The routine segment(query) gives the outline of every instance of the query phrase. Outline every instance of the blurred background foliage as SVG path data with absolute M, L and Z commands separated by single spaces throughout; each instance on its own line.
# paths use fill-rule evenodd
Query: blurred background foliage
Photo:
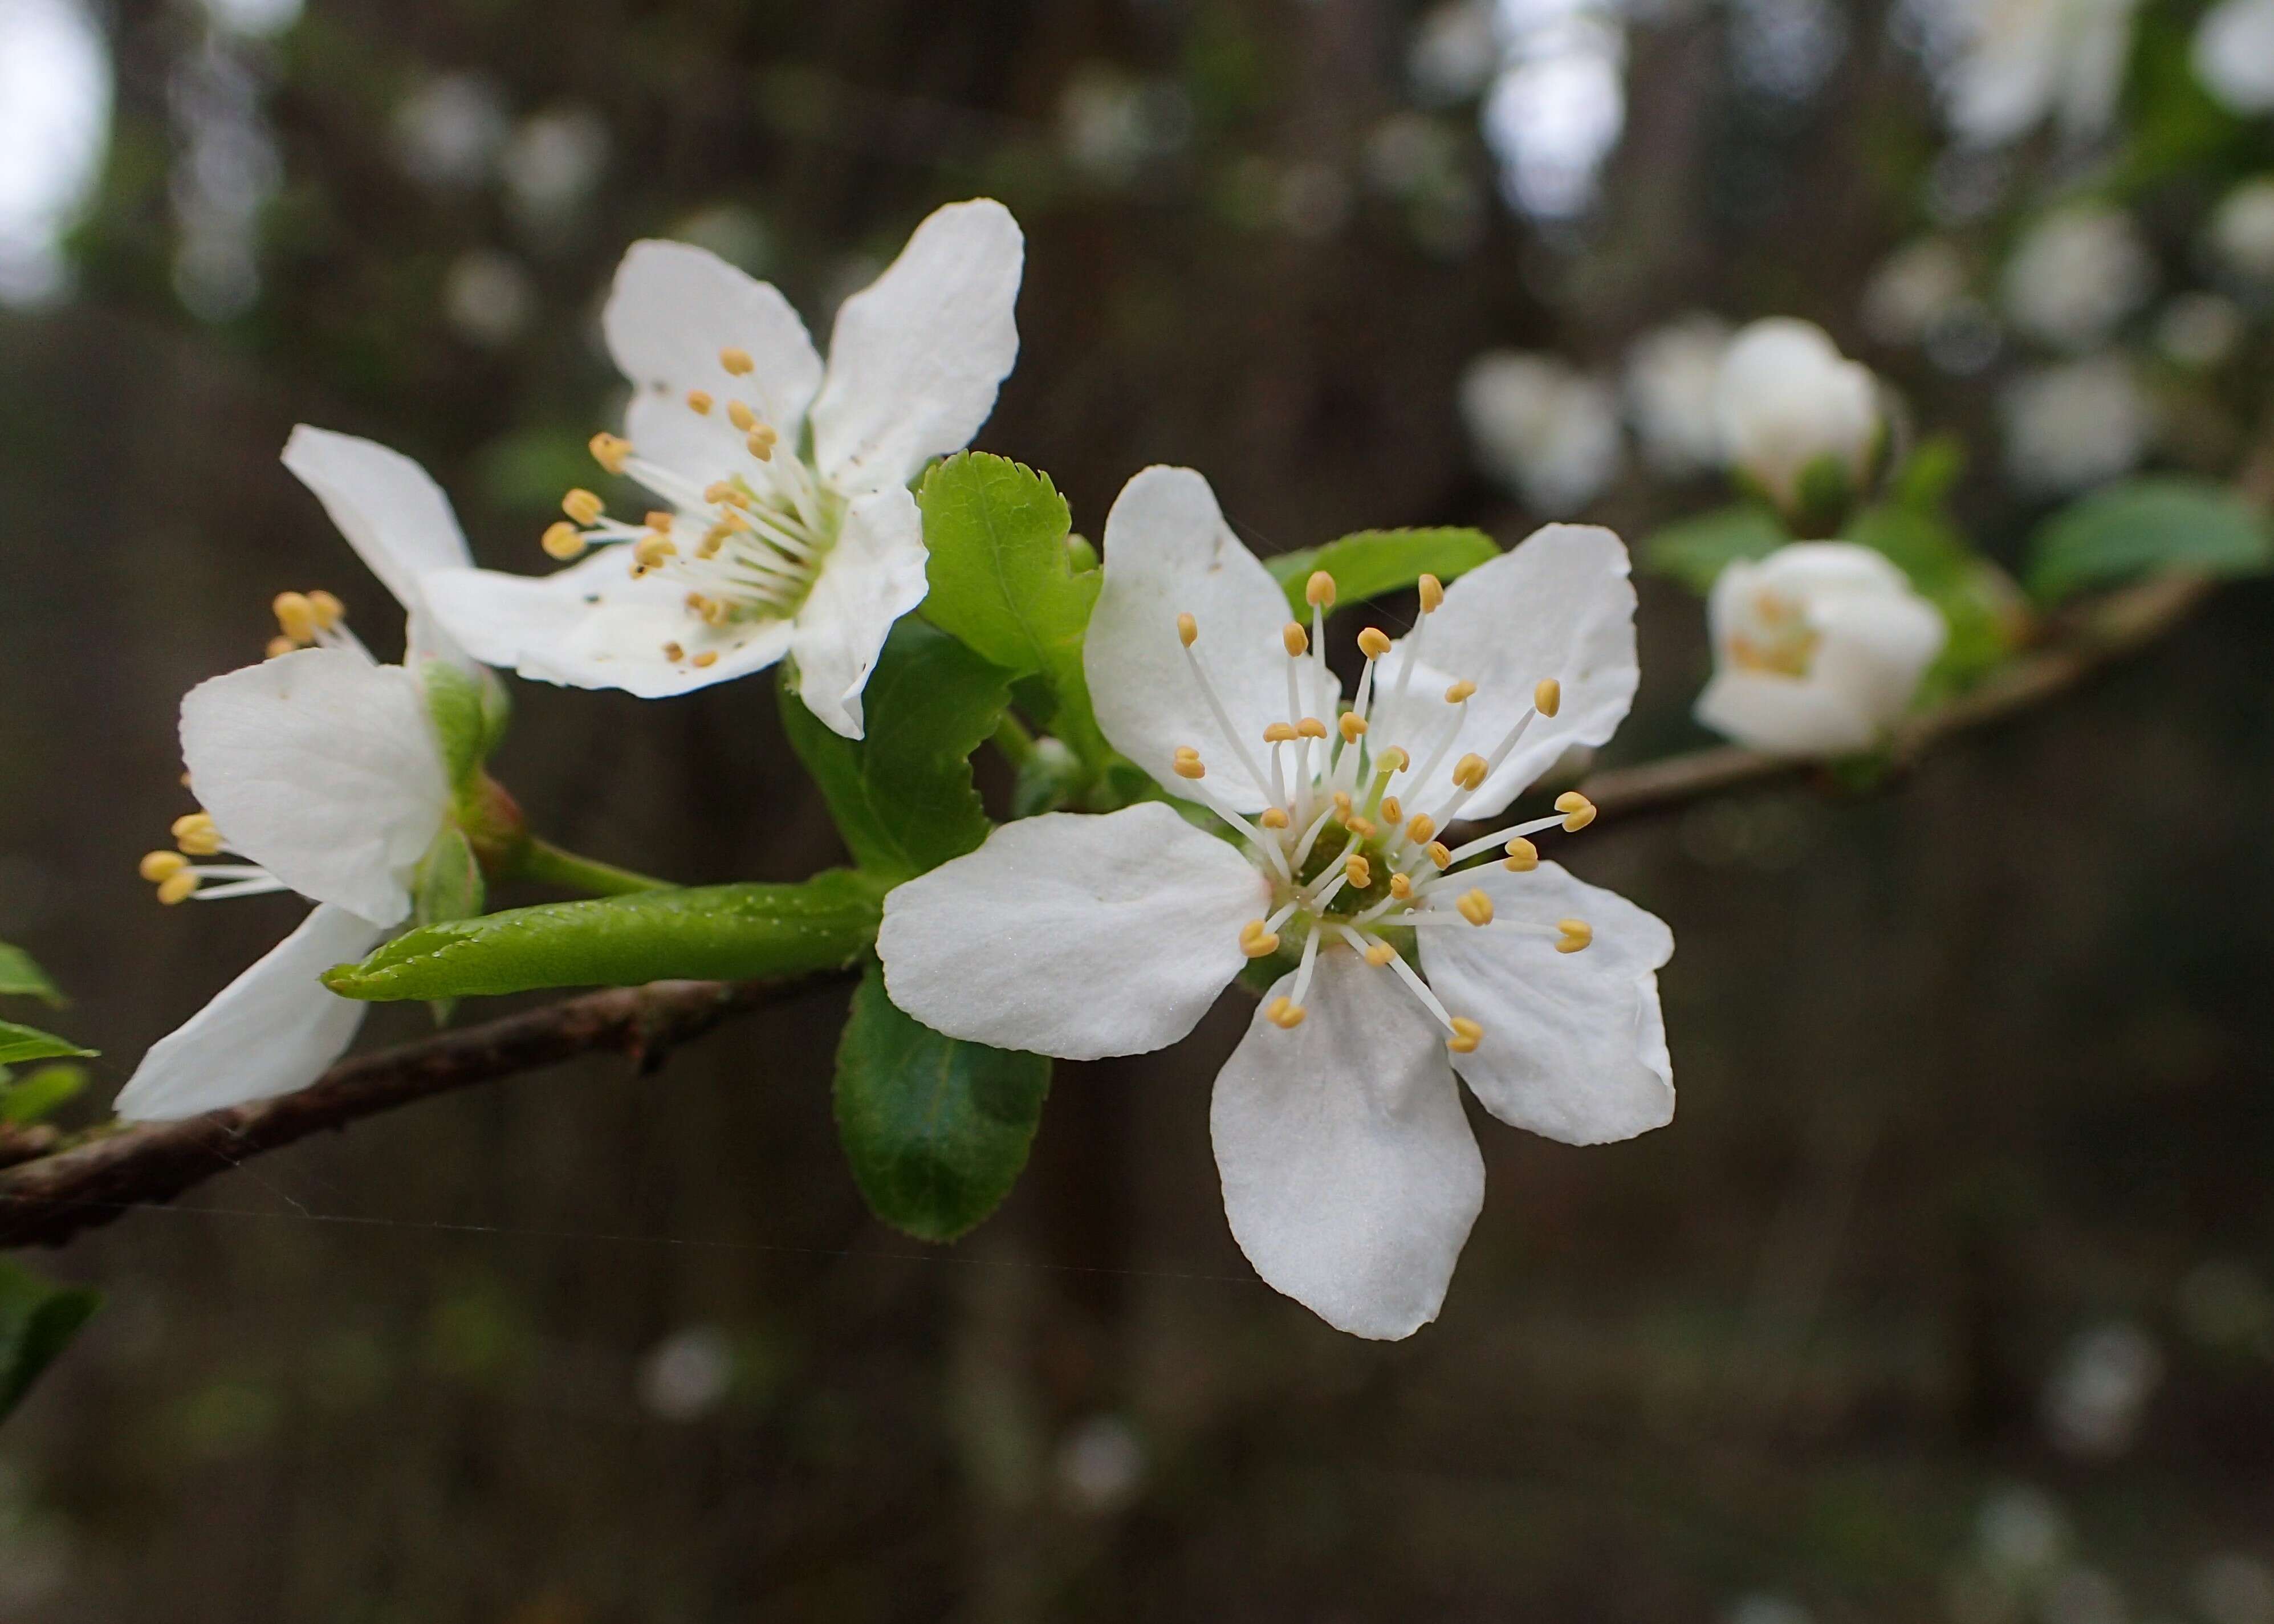
M 1224 1229 L 1206 1135 L 1207 1083 L 1241 1024 L 1227 1008 L 1169 1056 L 1059 1068 L 1028 1176 L 1005 1209 L 954 1250 L 926 1250 L 868 1219 L 834 1142 L 827 1087 L 841 991 L 723 1033 L 648 1079 L 601 1063 L 425 1106 L 254 1165 L 52 1260 L 109 1306 L 0 1438 L 0 1617 L 29 1620 L 1398 1618 L 2263 1624 L 2274 1620 L 2274 1094 L 2269 1093 L 2274 596 L 2241 585 L 2155 656 L 2059 710 L 1962 745 L 1880 800 L 1780 790 L 1591 836 L 1574 862 L 1675 922 L 1681 951 L 1663 980 L 1683 1109 L 1672 1129 L 1605 1151 L 1487 1132 L 1490 1198 L 1440 1324 L 1395 1347 L 1343 1339 L 1254 1281 Z M 2228 477 L 2262 432 L 2274 258 L 2268 123 L 2201 73 L 2195 4 L 2142 4 L 2108 117 L 1982 123 L 1940 11 L 1833 0 L 1411 5 L 1389 0 L 602 0 L 570 7 L 511 0 L 0 1 L 0 924 L 76 994 L 69 1028 L 109 1050 L 77 1112 L 93 1116 L 139 1052 L 280 933 L 289 903 L 159 915 L 132 866 L 185 801 L 170 733 L 181 691 L 258 653 L 274 591 L 317 585 L 384 607 L 276 454 L 295 420 L 369 434 L 418 456 L 452 492 L 484 563 L 538 568 L 537 532 L 617 403 L 594 316 L 629 239 L 682 236 L 776 281 L 818 323 L 937 201 L 992 192 L 1028 230 L 1023 357 L 981 443 L 1050 470 L 1092 536 L 1120 482 L 1150 461 L 1200 465 L 1259 551 L 1290 550 L 1373 524 L 1480 524 L 1511 544 L 1540 518 L 1579 512 L 1638 538 L 1716 500 L 1681 393 L 1727 324 L 1778 312 L 1817 320 L 1901 393 L 1909 432 L 1954 432 L 1953 512 L 2010 572 L 2057 500 L 2142 466 Z M 835 852 L 760 685 L 663 703 L 527 688 L 499 772 L 564 841 L 686 880 L 800 877 Z M 1616 759 L 1685 748 L 1708 655 L 1694 598 L 1645 583 L 1643 694 Z

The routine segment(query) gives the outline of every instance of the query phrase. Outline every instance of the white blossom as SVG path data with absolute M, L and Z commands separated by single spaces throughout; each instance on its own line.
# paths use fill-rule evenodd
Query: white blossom
M 1216 1084 L 1211 1129 L 1232 1233 L 1264 1279 L 1346 1332 L 1396 1339 L 1434 1319 L 1482 1197 L 1482 1168 L 1454 1078 L 1502 1119 L 1573 1144 L 1620 1140 L 1668 1121 L 1675 1099 L 1654 974 L 1673 950 L 1664 924 L 1540 859 L 1532 836 L 1585 826 L 1593 807 L 1568 792 L 1555 812 L 1449 846 L 1441 838 L 1458 818 L 1490 822 L 1571 747 L 1606 741 L 1628 710 L 1638 678 L 1626 549 L 1602 529 L 1554 525 L 1450 586 L 1421 581 L 1421 622 L 1401 642 L 1371 628 L 1359 637 L 1366 665 L 1347 703 L 1322 646 L 1332 580 L 1312 577 L 1310 630 L 1291 619 L 1282 589 L 1227 527 L 1206 481 L 1191 470 L 1155 468 L 1133 479 L 1108 517 L 1103 583 L 1084 652 L 1088 684 L 1105 736 L 1175 796 L 1209 812 L 1238 843 L 1206 832 L 1157 801 L 1099 816 L 1054 813 L 998 827 L 981 848 L 890 894 L 877 944 L 892 1001 L 926 1024 L 965 1040 L 1074 1058 L 1148 1052 L 1185 1036 L 1248 960 L 1292 955 Z
M 1862 310 L 1864 323 L 1873 337 L 1890 344 L 1924 344 L 1945 321 L 1969 304 L 1970 275 L 1964 254 L 1957 244 L 1947 237 L 1928 236 L 1901 246 L 1881 263 L 1864 289 Z
M 334 964 L 364 956 L 411 914 L 414 876 L 451 816 L 449 778 L 417 667 L 460 657 L 427 616 L 416 585 L 423 571 L 465 560 L 465 544 L 444 495 L 412 461 L 370 442 L 301 426 L 288 443 L 285 463 L 313 490 L 365 563 L 395 594 L 409 615 L 409 668 L 379 664 L 346 627 L 341 604 L 328 593 L 285 594 L 276 606 L 285 633 L 269 660 L 201 683 L 182 702 L 180 737 L 190 784 L 203 808 L 175 823 L 178 850 L 150 853 L 141 868 L 166 903 L 295 891 L 317 905 L 303 923 L 184 1026 L 152 1047 L 117 1101 L 126 1119 L 173 1119 L 294 1091 L 314 1080 L 352 1041 L 366 1005 L 333 995 L 317 978 Z
M 2039 495 L 2080 492 L 2132 470 L 2144 457 L 2152 427 L 2149 403 L 2140 390 L 2129 363 L 2120 354 L 2112 353 L 2027 372 L 2008 385 L 2001 401 L 2008 472 L 2019 488 Z
M 2221 0 L 2202 15 L 2193 44 L 2193 59 L 2197 75 L 2212 94 L 2232 111 L 2246 117 L 2274 110 L 2274 0 Z
M 2157 317 L 2155 340 L 2161 353 L 2174 364 L 2196 370 L 2209 370 L 2223 365 L 2237 352 L 2248 330 L 2247 318 L 2234 301 L 2220 294 L 2196 290 L 2176 297 Z
M 2094 348 L 2149 297 L 2154 281 L 2153 262 L 2127 215 L 2115 208 L 2086 205 L 2058 210 L 2034 224 L 2007 261 L 2002 281 L 2002 298 L 2008 316 L 2022 334 L 2056 349 L 2074 352 Z
M 478 658 L 536 680 L 657 697 L 685 693 L 795 658 L 803 700 L 819 719 L 845 737 L 862 734 L 862 693 L 892 624 L 925 596 L 925 548 L 909 482 L 932 457 L 963 447 L 986 419 L 1018 351 L 1013 308 L 1023 263 L 1023 237 L 1007 209 L 982 199 L 937 210 L 876 282 L 840 306 L 827 370 L 783 295 L 699 247 L 656 240 L 636 244 L 624 259 L 602 320 L 610 350 L 635 388 L 622 437 L 597 436 L 594 454 L 668 504 L 636 523 L 609 516 L 592 492 L 571 492 L 546 546 L 557 558 L 599 551 L 549 577 L 527 577 L 467 568 L 442 572 L 424 584 L 435 610 Z
M 1628 412 L 1651 467 L 1664 476 L 1677 477 L 1719 466 L 1721 446 L 1715 400 L 1721 366 L 1731 337 L 1727 325 L 1711 313 L 1693 312 L 1640 336 L 1629 350 L 1623 375 Z
M 1941 84 L 1951 123 L 1962 139 L 1977 146 L 1994 146 L 2018 139 L 2050 119 L 2073 141 L 2089 140 L 2105 132 L 2114 117 L 2131 39 L 2135 0 L 1928 0 L 1929 11 L 1948 47 Z
M 1615 472 L 1622 449 L 1615 400 L 1608 386 L 1553 357 L 1495 350 L 1473 358 L 1462 377 L 1459 396 L 1462 413 L 1480 464 L 1542 516 L 1565 516 L 1583 508 L 1606 487 Z
M 2235 186 L 2222 201 L 2213 217 L 2210 228 L 2210 245 L 2222 264 L 2233 274 L 2254 283 L 2274 283 L 2274 176 L 2259 177 Z
M 1806 470 L 1826 460 L 1841 472 L 1851 492 L 1863 485 L 1877 456 L 1883 432 L 1875 378 L 1868 368 L 1842 357 L 1828 335 L 1812 324 L 1790 318 L 1769 318 L 1740 330 L 1725 354 L 1716 386 L 1715 406 L 1724 461 L 1764 489 L 1783 508 L 1798 507 Z
M 1707 606 L 1716 672 L 1696 705 L 1699 721 L 1751 748 L 1798 757 L 1838 756 L 1870 749 L 1909 708 L 1924 674 L 1942 649 L 1948 632 L 1941 615 L 1882 553 L 1845 542 L 1801 542 L 1784 546 L 1761 560 L 1732 562 L 1716 580 Z

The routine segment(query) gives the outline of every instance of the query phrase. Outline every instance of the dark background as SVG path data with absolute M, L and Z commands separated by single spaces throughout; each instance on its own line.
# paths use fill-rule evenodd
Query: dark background
M 1401 1345 L 1348 1340 L 1254 1281 L 1224 1224 L 1206 1128 L 1209 1081 L 1246 1019 L 1230 1002 L 1176 1050 L 1059 1070 L 1028 1174 L 1007 1207 L 958 1246 L 928 1249 L 867 1217 L 835 1145 L 827 1087 L 841 991 L 731 1026 L 644 1079 L 598 1062 L 423 1105 L 254 1164 L 34 1262 L 104 1289 L 107 1310 L 0 1439 L 0 1619 L 62 1620 L 2274 1620 L 2274 1094 L 2269 1092 L 2274 594 L 2253 584 L 2082 697 L 1943 753 L 1888 795 L 1751 794 L 1585 837 L 1572 862 L 1669 920 L 1680 948 L 1663 980 L 1681 1113 L 1634 1144 L 1571 1150 L 1479 1119 L 1489 1194 L 1440 1321 Z M 1843 9 L 1845 54 L 1807 97 L 1751 96 L 1721 10 L 1636 29 L 1627 133 L 1587 224 L 1528 223 L 1497 200 L 1470 108 L 1442 113 L 1467 188 L 1427 220 L 1363 178 L 1367 132 L 1404 108 L 1411 11 L 1385 0 L 825 0 L 819 4 L 320 0 L 271 39 L 229 36 L 193 6 L 124 5 L 109 17 L 119 103 L 101 198 L 73 240 L 76 297 L 0 326 L 0 935 L 32 948 L 78 997 L 60 1025 L 100 1047 L 104 1099 L 141 1052 L 294 921 L 290 898 L 162 913 L 132 868 L 181 810 L 172 706 L 190 684 L 258 655 L 275 590 L 330 586 L 384 655 L 395 612 L 275 456 L 296 420 L 370 434 L 421 458 L 451 492 L 483 562 L 537 569 L 536 532 L 615 403 L 592 317 L 625 242 L 701 228 L 822 318 L 938 201 L 991 192 L 1029 233 L 1021 362 L 980 443 L 1050 470 L 1093 536 L 1122 480 L 1151 461 L 1199 465 L 1259 551 L 1382 524 L 1479 523 L 1513 544 L 1533 523 L 1472 472 L 1454 399 L 1462 364 L 1495 343 L 1610 364 L 1636 332 L 1688 308 L 1813 316 L 1907 390 L 1921 420 L 1980 430 L 1982 389 L 1870 346 L 1853 316 L 1864 274 L 1914 224 L 1936 127 L 1917 67 L 1875 6 Z M 663 703 L 516 685 L 517 725 L 495 768 L 548 835 L 683 880 L 800 877 L 838 854 L 757 680 Z M 407 173 L 395 109 L 435 72 L 481 74 L 509 121 L 571 110 L 606 140 L 590 193 L 565 208 Z M 197 209 L 196 143 L 259 139 L 277 163 L 251 239 L 259 286 L 177 268 Z M 1642 698 L 1611 759 L 1686 748 L 1706 656 L 1695 600 L 1646 583 Z M 1106 69 L 1182 97 L 1181 139 L 1124 175 L 1066 156 L 1067 86 Z M 527 294 L 523 326 L 448 317 L 470 251 L 508 256 Z M 723 1351 L 732 1376 L 691 1417 L 657 1397 L 657 1352 Z M 1633 536 L 1713 495 L 1632 477 L 1590 511 Z M 2010 553 L 2031 514 L 2001 494 L 1986 442 L 1962 496 L 1991 548 Z M 1323 212 L 1272 202 L 1321 170 L 1350 178 Z M 384 1009 L 366 1041 L 415 1036 L 422 1011 Z

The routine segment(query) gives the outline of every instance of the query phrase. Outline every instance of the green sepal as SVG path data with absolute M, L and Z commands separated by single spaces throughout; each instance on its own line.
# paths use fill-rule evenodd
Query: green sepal
M 1305 592 L 1313 573 L 1324 569 L 1336 582 L 1338 603 L 1362 602 L 1414 586 L 1425 573 L 1447 583 L 1500 555 L 1499 546 L 1480 530 L 1457 528 L 1369 530 L 1354 533 L 1320 546 L 1277 555 L 1264 561 L 1281 585 L 1296 616 L 1307 623 L 1310 613 Z
M 0 1421 L 10 1415 L 35 1382 L 102 1304 L 100 1294 L 85 1289 L 56 1286 L 14 1264 L 0 1259 Z
M 929 590 L 920 613 L 987 660 L 1015 675 L 1041 674 L 1055 691 L 1051 726 L 1095 771 L 1111 755 L 1095 722 L 1082 662 L 1082 643 L 1103 577 L 1094 564 L 1095 549 L 1072 537 L 1070 508 L 1046 476 L 1017 462 L 985 453 L 961 453 L 942 461 L 928 472 L 916 496 L 924 518 Z
M 501 745 L 511 723 L 513 707 L 509 688 L 493 670 L 483 666 L 478 676 L 480 703 L 480 757 L 484 762 Z
M 11 1081 L 0 1081 L 0 1123 L 23 1128 L 37 1124 L 83 1092 L 88 1082 L 87 1069 L 72 1064 L 43 1066 L 25 1078 Z
M 2187 570 L 2222 577 L 2261 573 L 2274 560 L 2274 530 L 2264 515 L 2229 486 L 2201 477 L 2170 475 L 2127 481 L 2096 491 L 2049 518 L 2032 537 L 2028 583 L 2031 594 L 2046 604 L 2159 570 Z
M 97 1053 L 41 1031 L 8 1022 L 0 1022 L 0 1065 L 12 1065 L 32 1061 L 92 1057 Z
M 32 997 L 56 1008 L 67 1002 L 46 973 L 21 949 L 0 942 L 0 996 Z
M 850 966 L 873 942 L 887 884 L 870 875 L 836 868 L 797 884 L 747 883 L 654 891 L 516 909 L 412 930 L 380 948 L 362 963 L 335 966 L 323 977 L 326 986 L 344 996 L 373 1001 L 436 1000 L 561 987 L 636 984 L 675 978 L 734 980 L 792 976 Z
M 894 628 L 863 692 L 864 738 L 843 739 L 812 715 L 787 674 L 779 689 L 781 714 L 791 744 L 813 776 L 856 863 L 867 871 L 894 881 L 910 878 L 978 846 L 991 827 L 973 783 L 969 756 L 996 729 L 1009 702 L 1010 675 L 943 631 L 914 617 L 904 617 Z
M 1904 572 L 1914 590 L 1934 604 L 1949 629 L 1945 646 L 1922 681 L 1917 698 L 1921 704 L 1937 703 L 1968 687 L 2004 661 L 2028 635 L 2032 616 L 2019 587 L 1993 562 L 1975 553 L 1962 533 L 1939 510 L 1893 500 L 1861 510 L 1850 522 L 1844 538 L 1881 553 Z
M 953 1240 L 989 1216 L 1010 1192 L 1025 1164 L 1048 1092 L 1052 1064 L 1047 1056 L 987 1047 L 946 1037 L 917 1022 L 889 1002 L 880 964 L 871 956 L 854 998 L 837 1056 L 834 1098 L 839 1132 L 857 1185 L 877 1217 L 914 1237 L 936 1243 Z
M 1795 500 L 1788 518 L 1795 535 L 1803 538 L 1824 538 L 1834 535 L 1846 522 L 1859 494 L 1846 462 L 1835 454 L 1826 451 L 1802 467 L 1795 488 Z
M 461 793 L 485 760 L 490 742 L 480 683 L 454 662 L 430 659 L 421 665 L 419 676 L 428 713 L 436 733 L 453 791 Z
M 1638 545 L 1638 555 L 1643 567 L 1652 573 L 1671 578 L 1700 596 L 1709 593 L 1715 580 L 1733 562 L 1756 560 L 1788 544 L 1794 538 L 1773 509 L 1758 502 L 1741 502 L 1685 520 L 1655 531 Z
M 482 868 L 465 834 L 456 825 L 448 825 L 440 833 L 424 858 L 415 877 L 415 925 L 423 926 L 470 918 L 480 914 L 486 895 Z

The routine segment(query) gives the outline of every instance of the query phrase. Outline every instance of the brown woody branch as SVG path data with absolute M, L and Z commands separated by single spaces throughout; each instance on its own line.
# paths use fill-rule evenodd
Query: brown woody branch
M 164 1201 L 252 1156 L 429 1096 L 529 1071 L 599 1049 L 622 1052 L 651 1069 L 671 1049 L 734 1016 L 780 1002 L 813 983 L 677 981 L 584 995 L 546 1008 L 341 1063 L 302 1093 L 176 1123 L 115 1129 L 49 1154 L 40 1138 L 0 1143 L 0 1247 L 58 1243 L 139 1205 Z M 2204 601 L 2213 583 L 2197 576 L 2162 576 L 2105 598 L 2071 623 L 2057 643 L 2018 661 L 1958 701 L 1916 718 L 1896 741 L 1896 763 L 1907 766 L 1943 740 L 2019 716 L 2047 703 L 2171 631 Z M 1581 785 L 1608 821 L 1670 810 L 1721 793 L 1803 778 L 1811 766 L 1726 747 L 1597 774 Z M 11 1151 L 37 1158 L 7 1168 Z

